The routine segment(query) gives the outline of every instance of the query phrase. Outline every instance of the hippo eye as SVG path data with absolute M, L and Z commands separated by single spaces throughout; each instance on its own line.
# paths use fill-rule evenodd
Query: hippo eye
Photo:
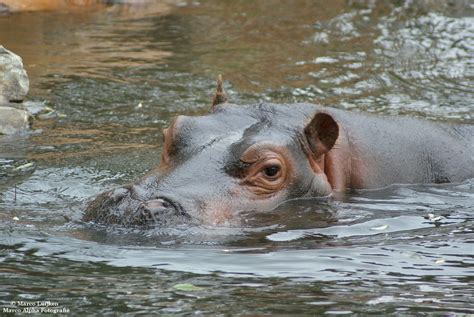
M 263 171 L 264 175 L 270 178 L 272 178 L 274 177 L 280 172 L 281 168 L 279 165 L 272 165 L 264 168 Z
M 279 151 L 279 147 L 274 150 L 275 147 L 263 147 L 260 143 L 249 148 L 241 157 L 241 162 L 243 163 L 241 171 L 241 184 L 245 184 L 251 192 L 261 197 L 266 197 L 274 194 L 281 190 L 288 183 L 289 177 L 289 165 L 287 160 L 283 154 Z

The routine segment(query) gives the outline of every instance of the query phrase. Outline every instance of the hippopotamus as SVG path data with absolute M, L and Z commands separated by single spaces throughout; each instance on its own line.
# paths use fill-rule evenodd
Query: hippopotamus
M 97 223 L 130 226 L 169 225 L 175 223 L 191 223 L 215 226 L 228 226 L 243 213 L 270 211 L 286 201 L 301 198 L 339 196 L 349 189 L 374 189 L 396 184 L 459 182 L 474 177 L 474 125 L 452 124 L 405 117 L 391 117 L 352 112 L 308 103 L 281 104 L 263 103 L 240 105 L 228 103 L 220 80 L 209 113 L 202 116 L 177 116 L 163 132 L 164 141 L 160 164 L 136 182 L 102 193 L 87 206 L 83 220 Z

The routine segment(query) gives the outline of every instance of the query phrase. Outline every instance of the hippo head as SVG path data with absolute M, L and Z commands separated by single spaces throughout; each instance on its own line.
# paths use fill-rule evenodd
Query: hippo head
M 192 222 L 208 225 L 227 226 L 235 224 L 241 212 L 268 211 L 288 200 L 303 197 L 321 197 L 330 195 L 332 190 L 324 171 L 324 155 L 335 145 L 339 129 L 332 117 L 316 106 L 307 104 L 291 105 L 260 104 L 243 106 L 223 103 L 212 107 L 209 114 L 195 117 L 179 116 L 163 131 L 164 143 L 160 165 L 135 183 L 102 193 L 88 205 L 83 220 L 109 224 L 119 224 L 128 226 L 169 225 L 173 223 Z

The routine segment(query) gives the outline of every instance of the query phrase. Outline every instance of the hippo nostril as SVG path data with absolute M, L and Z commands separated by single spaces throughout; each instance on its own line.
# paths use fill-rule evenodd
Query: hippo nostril
M 140 204 L 134 216 L 134 222 L 141 225 L 164 221 L 166 220 L 168 216 L 175 214 L 176 212 L 175 208 L 167 201 L 163 199 L 152 199 L 154 200 L 149 200 Z
M 151 200 L 144 203 L 142 204 L 143 208 L 152 213 L 154 213 L 153 214 L 162 212 L 168 209 L 169 209 L 170 205 L 159 199 L 154 199 L 156 200 Z
M 109 195 L 113 202 L 117 203 L 118 202 L 122 200 L 129 192 L 130 191 L 126 188 L 124 187 L 120 187 L 115 189 L 109 194 Z
M 164 208 L 173 208 L 173 205 L 168 201 L 161 198 L 158 198 L 160 199 L 156 199 L 159 201 L 160 201 L 160 202 Z
M 145 204 L 146 204 L 147 208 L 151 208 L 155 210 L 159 210 L 161 212 L 165 211 L 174 213 L 175 215 L 188 216 L 187 212 L 185 211 L 181 205 L 174 200 L 171 199 L 167 197 L 161 196 L 157 196 L 155 199 L 147 201 Z
M 157 197 L 150 200 L 142 200 L 136 207 L 129 215 L 129 222 L 135 225 L 144 226 L 156 224 L 160 223 L 163 224 L 169 221 L 180 219 L 175 217 L 185 216 L 187 219 L 189 216 L 180 205 L 172 200 L 165 197 Z

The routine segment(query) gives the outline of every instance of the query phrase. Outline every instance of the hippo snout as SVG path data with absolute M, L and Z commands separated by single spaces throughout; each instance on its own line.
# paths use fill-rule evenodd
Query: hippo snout
M 102 193 L 89 203 L 84 214 L 83 220 L 88 221 L 93 221 L 106 224 L 117 224 L 127 226 L 147 226 L 159 224 L 163 225 L 171 222 L 175 223 L 190 219 L 189 215 L 178 201 L 169 197 L 145 194 L 145 190 L 139 186 L 133 185 L 127 185 L 127 186 L 115 188 L 107 192 Z
M 145 226 L 155 224 L 165 224 L 171 220 L 175 220 L 179 218 L 183 219 L 186 218 L 190 218 L 188 214 L 184 211 L 180 204 L 168 198 L 164 197 L 158 197 L 158 198 L 142 202 L 137 209 L 130 214 L 130 218 L 128 222 L 132 225 L 141 226 Z

